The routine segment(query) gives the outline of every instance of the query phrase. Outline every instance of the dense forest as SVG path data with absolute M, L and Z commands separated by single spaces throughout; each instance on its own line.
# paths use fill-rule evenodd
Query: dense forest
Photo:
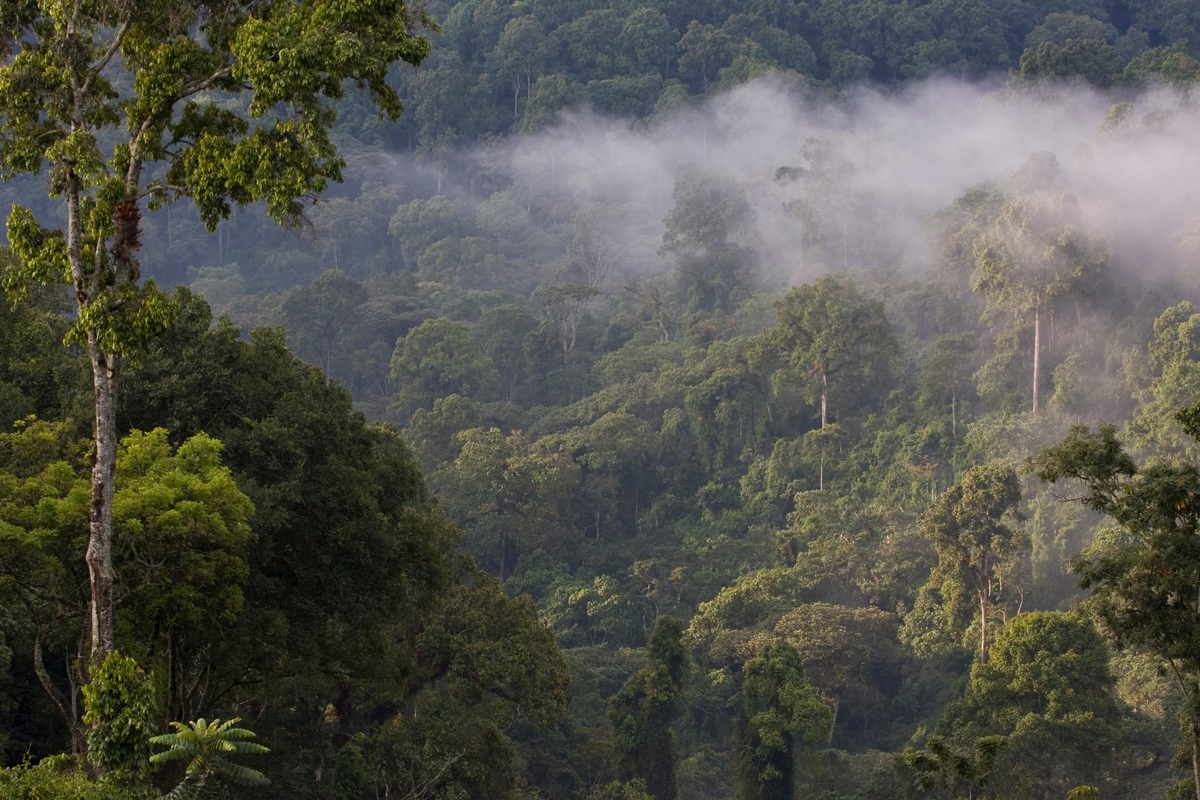
M 788 0 L 254 1 L 109 0 L 0 6 L 0 202 L 12 210 L 0 259 L 0 798 L 142 800 L 158 797 L 623 800 L 1200 798 L 1200 103 L 1200 7 L 1189 0 Z

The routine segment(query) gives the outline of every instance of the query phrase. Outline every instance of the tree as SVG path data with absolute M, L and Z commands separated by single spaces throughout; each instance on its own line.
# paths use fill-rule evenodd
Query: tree
M 965 793 L 966 800 L 976 800 L 989 782 L 996 760 L 1006 741 L 1003 735 L 992 735 L 975 740 L 969 750 L 958 750 L 950 742 L 939 736 L 930 736 L 923 750 L 908 748 L 901 754 L 904 761 L 916 774 L 917 785 L 924 790 L 938 788 L 945 792 L 947 797 L 960 798 Z
M 638 70 L 644 72 L 655 71 L 666 74 L 671 58 L 672 48 L 678 38 L 677 32 L 672 29 L 669 19 L 662 12 L 652 8 L 641 7 L 628 16 L 623 25 L 618 41 L 631 64 Z
M 1121 741 L 1119 733 L 1122 711 L 1115 694 L 1107 647 L 1091 620 L 1077 613 L 1033 612 L 1019 615 L 996 633 L 988 661 L 974 664 L 964 698 L 950 706 L 938 726 L 947 734 L 977 742 L 996 736 L 1003 737 L 1005 744 L 995 762 L 988 786 L 989 796 L 1058 798 L 1082 780 L 1096 775 Z
M 676 259 L 677 283 L 691 310 L 729 312 L 743 293 L 753 285 L 753 270 L 757 265 L 757 254 L 748 244 L 753 222 L 753 211 L 742 189 L 723 176 L 685 165 L 676 176 L 673 194 L 674 205 L 664 221 L 665 225 L 660 253 L 673 255 Z
M 676 777 L 677 750 L 671 726 L 677 712 L 682 691 L 690 671 L 690 660 L 683 643 L 683 626 L 677 619 L 664 616 L 658 618 L 648 644 L 649 664 L 631 676 L 609 703 L 609 714 L 617 733 L 622 775 L 628 780 L 639 779 L 645 781 L 647 793 L 656 800 L 675 800 L 678 796 Z
M 1022 81 L 1031 83 L 1054 81 L 1084 81 L 1100 89 L 1109 89 L 1121 79 L 1123 66 L 1121 57 L 1114 46 L 1103 40 L 1094 38 L 1074 38 L 1060 45 L 1052 41 L 1045 41 L 1026 50 L 1020 58 L 1019 75 Z
M 894 617 L 876 608 L 853 608 L 825 603 L 812 603 L 799 606 L 783 615 L 775 625 L 774 632 L 795 648 L 800 654 L 813 687 L 830 708 L 830 725 L 825 741 L 831 745 L 838 720 L 838 713 L 844 699 L 858 697 L 868 702 L 883 695 L 878 689 L 879 675 L 893 658 L 892 644 L 895 640 L 896 622 Z
M 145 674 L 133 659 L 122 656 L 114 650 L 103 662 L 92 670 L 92 681 L 83 687 L 84 708 L 83 720 L 88 726 L 88 759 L 103 772 L 121 771 L 126 778 L 140 779 L 149 767 L 151 721 L 157 711 L 153 676 Z
M 527 15 L 510 20 L 504 27 L 491 57 L 494 61 L 497 72 L 508 75 L 513 84 L 514 91 L 513 120 L 519 119 L 519 103 L 522 81 L 524 77 L 527 101 L 531 95 L 534 73 L 538 71 L 545 56 L 545 32 L 535 16 Z
M 792 290 L 776 304 L 777 325 L 766 334 L 770 343 L 786 354 L 794 373 L 778 376 L 777 381 L 800 379 L 819 398 L 821 428 L 828 424 L 830 379 L 844 374 L 847 385 L 841 393 L 848 398 L 866 379 L 879 379 L 896 347 L 881 302 L 867 299 L 852 281 L 834 276 L 824 276 L 815 282 Z
M 1031 317 L 1033 326 L 1032 359 L 1032 410 L 1036 415 L 1040 406 L 1040 387 L 1042 380 L 1043 323 L 1050 319 L 1055 304 L 1065 296 L 1084 293 L 1096 280 L 1108 259 L 1106 248 L 1082 232 L 1077 201 L 1071 193 L 1059 194 L 1050 190 L 1062 177 L 1053 155 L 1043 153 L 1034 155 L 1019 171 L 1013 182 L 1028 181 L 1040 184 L 1037 191 L 1030 191 L 1004 205 L 990 227 L 974 243 L 973 289 L 986 295 L 990 302 L 1020 318 Z
M 338 269 L 325 271 L 309 285 L 293 289 L 285 295 L 281 308 L 285 323 L 300 355 L 312 357 L 328 379 L 332 376 L 334 345 L 346 328 L 351 327 L 360 316 L 359 309 L 368 298 L 367 289 Z
M 434 482 L 443 495 L 451 517 L 461 528 L 465 545 L 478 561 L 494 571 L 502 581 L 507 577 L 516 558 L 540 547 L 548 550 L 570 546 L 573 538 L 568 523 L 571 492 L 579 483 L 579 469 L 567 454 L 530 441 L 518 431 L 505 437 L 496 427 L 486 430 L 475 428 L 458 433 L 460 449 L 457 459 L 434 477 Z
M 704 94 L 708 94 L 720 68 L 727 65 L 731 58 L 732 44 L 729 36 L 722 29 L 693 20 L 677 44 L 680 54 L 678 65 L 681 74 L 690 77 L 699 78 L 699 87 Z
M 497 381 L 496 369 L 481 348 L 470 325 L 446 318 L 437 318 L 424 321 L 397 340 L 391 361 L 390 378 L 400 389 L 391 402 L 391 407 L 405 419 L 416 409 L 430 407 L 435 399 L 457 393 L 470 397 L 480 397 L 489 392 Z
M 395 119 L 402 111 L 399 97 L 386 81 L 388 66 L 399 60 L 418 65 L 430 48 L 427 40 L 413 31 L 431 24 L 423 8 L 397 0 L 318 4 L 109 0 L 97 3 L 73 0 L 59 4 L 6 3 L 0 13 L 0 40 L 10 41 L 15 53 L 0 70 L 0 171 L 7 176 L 49 169 L 49 193 L 62 199 L 66 221 L 62 229 L 44 228 L 29 210 L 15 206 L 8 223 L 9 240 L 23 267 L 6 275 L 8 283 L 67 281 L 74 291 L 79 316 L 69 338 L 85 346 L 93 373 L 95 451 L 92 476 L 93 500 L 86 558 L 91 589 L 90 658 L 96 664 L 114 649 L 113 605 L 112 504 L 117 447 L 116 407 L 123 364 L 170 321 L 170 305 L 152 282 L 140 283 L 141 204 L 156 208 L 189 196 L 210 230 L 237 205 L 263 200 L 276 221 L 298 223 L 304 213 L 300 198 L 321 192 L 330 180 L 340 180 L 342 163 L 330 134 L 345 81 L 364 87 L 380 112 Z M 248 89 L 245 114 L 215 100 Z
M 825 741 L 831 726 L 832 714 L 818 699 L 807 682 L 799 653 L 790 643 L 776 639 L 745 664 L 736 721 L 735 738 L 738 800 L 793 800 L 796 796 L 796 769 L 799 746 L 814 747 Z
M 1006 523 L 1015 516 L 1022 496 L 1016 473 L 1006 464 L 994 461 L 970 469 L 959 483 L 941 495 L 920 518 L 919 525 L 923 534 L 933 542 L 940 561 L 933 580 L 949 580 L 974 595 L 979 611 L 980 634 L 979 645 L 979 663 L 986 663 L 988 659 L 989 613 L 994 604 L 1003 597 L 1006 579 L 1012 568 L 1018 564 L 1024 543 L 1023 538 Z
M 1102 535 L 1072 563 L 1082 587 L 1092 592 L 1092 605 L 1106 633 L 1122 646 L 1148 649 L 1171 672 L 1186 698 L 1182 723 L 1191 757 L 1193 792 L 1200 799 L 1200 626 L 1200 560 L 1195 547 L 1200 526 L 1200 470 L 1195 463 L 1165 458 L 1139 466 L 1125 449 L 1111 424 L 1093 430 L 1077 425 L 1062 442 L 1041 452 L 1035 460 L 1037 477 L 1050 482 L 1069 480 L 1082 485 L 1083 494 L 1074 498 L 1087 507 L 1110 517 L 1117 526 Z M 1200 405 L 1178 411 L 1178 419 L 1189 436 L 1200 440 Z
M 114 551 L 118 556 L 115 624 L 124 632 L 130 652 L 161 671 L 160 685 L 172 711 L 191 703 L 207 667 L 197 657 L 229 634 L 243 606 L 252 505 L 221 463 L 221 442 L 200 433 L 172 449 L 162 428 L 148 433 L 134 432 L 122 440 L 115 469 L 120 485 L 114 496 Z M 87 523 L 89 490 L 80 464 L 83 447 L 69 439 L 64 426 L 32 420 L 12 434 L 0 434 L 0 591 L 7 606 L 22 609 L 34 634 L 19 641 L 30 649 L 37 679 L 61 713 L 72 738 L 72 750 L 83 752 L 83 735 L 76 709 L 75 689 L 82 684 L 86 704 L 90 692 L 103 700 L 119 690 L 135 706 L 136 692 L 119 688 L 133 683 L 114 654 L 90 668 L 90 676 L 76 660 L 67 674 L 66 691 L 55 685 L 53 666 L 47 668 L 42 650 L 75 649 L 80 633 L 76 625 L 89 603 L 78 587 L 85 583 L 75 560 Z M 120 703 L 111 700 L 84 715 L 92 735 L 103 730 L 109 717 L 122 714 Z M 90 754 L 104 766 L 112 759 L 103 752 Z M 117 687 L 106 695 L 104 680 Z

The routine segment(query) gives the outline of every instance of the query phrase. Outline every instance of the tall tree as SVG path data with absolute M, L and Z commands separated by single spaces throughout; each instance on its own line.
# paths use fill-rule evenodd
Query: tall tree
M 117 446 L 116 405 L 123 363 L 170 320 L 170 304 L 151 282 L 140 283 L 141 203 L 153 208 L 190 196 L 210 230 L 237 205 L 263 200 L 274 219 L 294 223 L 303 219 L 301 198 L 321 192 L 330 180 L 340 180 L 342 161 L 329 134 L 337 115 L 334 105 L 348 80 L 364 88 L 380 112 L 395 119 L 403 108 L 385 76 L 396 60 L 417 64 L 428 54 L 429 42 L 413 31 L 431 24 L 423 8 L 397 0 L 363 0 L 354 3 L 149 0 L 69 0 L 59 3 L 6 2 L 0 10 L 0 41 L 10 41 L 14 54 L 0 69 L 0 170 L 5 176 L 49 170 L 48 192 L 64 204 L 65 227 L 45 228 L 28 209 L 15 207 L 8 221 L 9 239 L 24 268 L 8 273 L 11 281 L 69 282 L 78 305 L 78 320 L 70 338 L 84 345 L 92 366 L 95 405 L 91 519 L 86 558 L 91 586 L 90 657 L 96 663 L 114 649 L 112 502 Z M 222 95 L 249 91 L 245 114 L 213 101 Z
M 1182 725 L 1191 759 L 1193 792 L 1200 800 L 1200 637 L 1200 560 L 1196 545 L 1200 524 L 1200 470 L 1195 463 L 1172 459 L 1154 461 L 1139 467 L 1125 450 L 1114 427 L 1107 424 L 1094 431 L 1076 425 L 1062 442 L 1042 452 L 1036 460 L 1038 478 L 1052 482 L 1071 480 L 1082 484 L 1083 494 L 1075 499 L 1092 509 L 1108 515 L 1118 526 L 1094 542 L 1073 564 L 1083 587 L 1092 591 L 1094 607 L 1105 631 L 1121 645 L 1145 649 L 1154 654 L 1174 677 L 1185 696 Z M 1200 440 L 1200 405 L 1180 411 L 1178 417 L 1188 435 Z
M 676 260 L 676 279 L 679 292 L 686 299 L 689 309 L 704 312 L 728 312 L 753 284 L 759 256 L 752 247 L 753 211 L 742 189 L 723 175 L 684 165 L 676 176 L 673 196 L 674 206 L 664 220 L 665 226 L 660 253 L 673 255 Z
M 1021 498 L 1020 486 L 1015 473 L 1006 463 L 995 461 L 971 468 L 959 483 L 940 496 L 919 519 L 921 532 L 934 543 L 940 560 L 934 579 L 957 584 L 974 596 L 978 605 L 980 625 L 979 662 L 986 663 L 988 659 L 990 610 L 1003 595 L 1005 579 L 1020 558 L 1025 539 L 1007 524 L 1016 514 Z
M 844 374 L 850 387 L 868 378 L 877 379 L 886 372 L 886 366 L 896 347 L 881 302 L 867 298 L 851 280 L 825 275 L 813 283 L 792 290 L 776 304 L 777 326 L 766 334 L 771 342 L 786 354 L 796 375 L 819 396 L 821 428 L 828 424 L 830 379 Z
M 1041 186 L 1005 204 L 991 226 L 974 243 L 973 289 L 984 294 L 992 304 L 1032 322 L 1032 412 L 1038 413 L 1043 370 L 1041 362 L 1045 337 L 1043 329 L 1057 303 L 1065 296 L 1081 294 L 1092 286 L 1109 259 L 1105 247 L 1082 231 L 1077 200 L 1072 194 L 1051 191 L 1061 180 L 1059 169 L 1052 155 L 1039 153 L 1020 169 L 1013 183 L 1036 181 Z
M 802 745 L 815 746 L 824 741 L 831 726 L 832 714 L 819 700 L 808 685 L 800 656 L 795 647 L 781 639 L 768 645 L 745 665 L 735 732 L 739 800 L 793 800 L 796 796 L 796 776 L 797 755 Z
M 679 795 L 676 779 L 677 750 L 671 726 L 677 711 L 681 692 L 690 671 L 690 659 L 683 643 L 683 626 L 677 619 L 663 616 L 658 619 L 648 644 L 649 664 L 629 678 L 609 703 L 609 715 L 617 731 L 622 771 L 626 779 L 643 779 L 646 783 L 647 793 L 657 800 L 675 800 Z

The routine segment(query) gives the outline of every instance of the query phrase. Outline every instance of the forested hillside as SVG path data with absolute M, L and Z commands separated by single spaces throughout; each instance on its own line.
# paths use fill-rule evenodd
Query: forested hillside
M 161 3 L 143 18 L 120 3 L 97 3 L 95 101 L 63 125 L 101 131 L 52 141 L 77 59 L 75 27 L 56 40 L 35 2 L 0 11 L 0 200 L 15 205 L 0 270 L 0 797 L 126 800 L 217 791 L 244 798 L 847 799 L 1200 797 L 1200 105 L 1200 8 L 1182 0 L 875 2 L 556 0 L 335 4 Z M 111 647 L 97 642 L 97 508 L 111 510 Z M 114 374 L 111 496 L 102 494 L 98 370 Z

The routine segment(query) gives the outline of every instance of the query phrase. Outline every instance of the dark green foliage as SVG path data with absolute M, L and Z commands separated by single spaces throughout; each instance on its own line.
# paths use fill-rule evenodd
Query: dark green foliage
M 621 772 L 627 779 L 639 779 L 644 781 L 647 793 L 656 800 L 674 800 L 679 796 L 677 783 L 678 753 L 672 727 L 678 712 L 682 689 L 689 675 L 690 659 L 683 645 L 683 626 L 677 619 L 663 616 L 658 619 L 648 644 L 648 664 L 629 678 L 609 703 L 609 714 L 616 732 Z
M 799 653 L 794 646 L 783 641 L 773 641 L 744 665 L 735 728 L 735 757 L 737 765 L 737 795 L 740 800 L 794 800 L 797 796 L 797 772 L 798 754 L 821 743 L 830 727 L 832 715 L 827 707 L 819 701 L 808 684 Z
M 1188 700 L 1183 711 L 1183 727 L 1192 765 L 1200 763 L 1200 652 L 1196 642 L 1197 564 L 1196 535 L 1200 527 L 1200 510 L 1195 501 L 1200 492 L 1200 473 L 1195 463 L 1169 459 L 1151 461 L 1139 467 L 1126 452 L 1113 426 L 1101 426 L 1096 432 L 1077 425 L 1061 443 L 1042 452 L 1036 459 L 1038 477 L 1051 482 L 1070 479 L 1083 485 L 1082 503 L 1112 518 L 1118 527 L 1100 538 L 1073 562 L 1083 587 L 1092 591 L 1092 604 L 1107 632 L 1123 645 L 1147 649 L 1168 666 Z M 1200 413 L 1193 407 L 1179 411 L 1178 418 L 1188 435 L 1200 439 Z

